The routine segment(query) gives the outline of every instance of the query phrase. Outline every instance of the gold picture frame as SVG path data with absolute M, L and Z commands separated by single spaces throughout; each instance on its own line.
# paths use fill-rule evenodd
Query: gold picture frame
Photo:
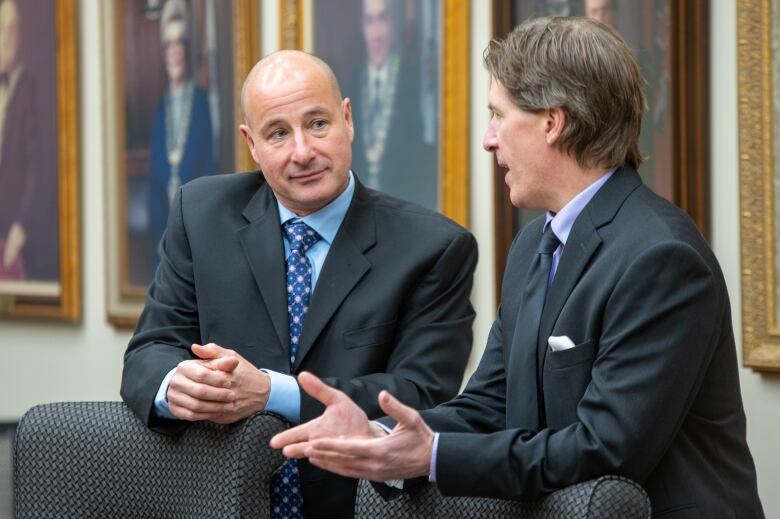
M 770 0 L 739 0 L 738 5 L 738 95 L 739 117 L 739 170 L 740 178 L 743 344 L 743 364 L 758 371 L 780 371 L 780 327 L 778 323 L 778 261 L 780 257 L 780 243 L 777 239 L 778 227 L 777 199 L 780 171 L 775 163 L 780 142 L 780 131 L 776 131 L 778 103 L 777 85 L 773 80 L 773 41 L 779 38 L 772 34 L 772 26 L 777 24 Z
M 38 182 L 33 196 L 34 218 L 26 229 L 20 260 L 27 260 L 27 272 L 13 280 L 13 274 L 0 281 L 0 315 L 7 317 L 44 318 L 76 322 L 81 318 L 81 300 L 79 216 L 79 143 L 76 27 L 77 21 L 75 0 L 56 0 L 48 4 L 17 3 L 20 64 L 17 85 L 22 85 L 22 75 L 27 75 L 23 88 L 37 96 L 35 101 L 30 101 L 31 108 L 56 114 L 52 117 L 25 113 L 24 120 L 39 125 L 33 140 L 25 136 L 23 140 L 35 148 Z M 8 98 L 4 118 L 11 117 L 14 92 Z M 0 182 L 0 204 L 9 204 L 1 197 L 12 192 Z M 27 124 L 8 123 L 7 131 L 15 132 Z M 45 181 L 49 175 L 56 181 L 54 187 Z M 39 266 L 44 260 L 48 261 L 45 268 Z M 13 137 L 3 136 L 10 141 Z
M 166 14 L 166 0 L 135 0 L 131 2 L 101 2 L 104 50 L 106 154 L 106 221 L 107 320 L 118 327 L 134 327 L 143 307 L 145 293 L 154 270 L 154 263 L 144 263 L 154 252 L 166 219 L 155 217 L 152 180 L 155 170 L 154 142 L 161 135 L 155 133 L 163 109 L 168 110 L 165 98 L 169 71 L 165 59 L 164 32 L 177 15 Z M 259 4 L 251 0 L 232 0 L 228 3 L 210 4 L 197 0 L 184 0 L 181 4 L 187 31 L 184 37 L 188 79 L 194 85 L 195 97 L 201 92 L 200 110 L 196 111 L 194 100 L 187 120 L 193 121 L 186 146 L 211 149 L 208 161 L 213 167 L 198 174 L 227 173 L 254 170 L 254 165 L 237 129 L 241 116 L 239 90 L 247 73 L 259 58 Z M 195 129 L 208 127 L 205 143 L 189 144 Z M 147 90 L 158 92 L 151 111 Z M 182 170 L 182 181 L 188 180 Z M 225 73 L 225 65 L 232 69 Z
M 440 115 L 437 132 L 438 149 L 436 153 L 438 165 L 436 195 L 438 203 L 436 209 L 467 228 L 469 219 L 469 58 L 469 12 L 470 2 L 462 0 L 445 0 L 435 4 L 440 11 L 441 42 L 438 63 L 439 84 L 438 93 L 438 108 Z M 295 48 L 317 53 L 312 42 L 312 11 L 315 0 L 279 0 L 280 26 L 280 48 Z M 359 26 L 360 6 L 356 9 L 340 9 L 339 12 L 357 12 Z

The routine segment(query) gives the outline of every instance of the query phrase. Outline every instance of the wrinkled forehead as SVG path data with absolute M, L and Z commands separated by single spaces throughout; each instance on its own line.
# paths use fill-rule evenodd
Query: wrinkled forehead
M 248 93 L 248 115 L 254 125 L 264 126 L 269 118 L 295 119 L 311 117 L 316 114 L 332 116 L 340 106 L 340 99 L 334 94 L 329 82 L 325 81 L 314 74 L 296 73 L 290 76 L 282 74 L 276 75 L 260 76 Z

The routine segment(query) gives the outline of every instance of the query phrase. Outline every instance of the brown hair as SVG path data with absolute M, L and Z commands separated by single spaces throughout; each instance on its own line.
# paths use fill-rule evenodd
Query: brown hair
M 611 28 L 597 21 L 585 18 L 546 17 L 527 20 L 518 26 L 503 40 L 493 39 L 484 52 L 484 62 L 491 75 L 506 88 L 519 108 L 534 112 L 559 107 L 566 113 L 566 126 L 560 138 L 561 148 L 568 153 L 584 168 L 621 166 L 626 163 L 637 169 L 643 160 L 638 145 L 642 119 L 646 106 L 644 91 L 645 81 L 634 56 L 623 38 Z

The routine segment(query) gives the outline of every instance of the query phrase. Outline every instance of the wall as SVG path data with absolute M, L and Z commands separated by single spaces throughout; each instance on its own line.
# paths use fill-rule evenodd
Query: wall
M 104 187 L 103 97 L 101 87 L 100 0 L 81 0 L 79 11 L 80 44 L 81 156 L 83 319 L 79 325 L 0 321 L 0 422 L 16 421 L 30 406 L 44 402 L 66 400 L 117 400 L 123 352 L 130 333 L 117 331 L 106 323 L 104 291 L 105 271 L 103 250 L 105 239 L 103 195 Z M 741 331 L 740 299 L 739 226 L 736 72 L 736 9 L 734 1 L 712 1 L 712 196 L 713 246 L 725 272 L 731 296 L 735 329 Z M 486 102 L 489 79 L 481 63 L 481 54 L 490 37 L 490 14 L 487 1 L 472 1 L 471 66 L 471 226 L 480 243 L 480 259 L 472 298 L 478 314 L 475 330 L 475 346 L 470 370 L 479 357 L 495 311 L 493 282 L 492 187 L 491 158 L 481 150 L 481 138 L 488 120 Z M 780 457 L 775 446 L 774 434 L 780 427 L 780 376 L 763 376 L 742 368 L 741 378 L 748 423 L 748 438 L 758 467 L 760 491 L 767 517 L 780 517 L 780 495 L 774 490 L 780 477 Z M 264 2 L 262 21 L 264 50 L 271 51 L 278 45 L 277 1 Z
M 82 322 L 77 325 L 50 323 L 0 321 L 0 354 L 4 360 L 0 363 L 0 422 L 15 421 L 31 406 L 43 402 L 67 400 L 119 400 L 119 383 L 122 366 L 122 355 L 130 333 L 117 331 L 107 323 L 104 293 L 105 268 L 103 255 L 105 237 L 103 196 L 104 182 L 102 121 L 101 60 L 100 6 L 98 0 L 83 0 L 79 7 L 80 109 L 80 144 L 81 177 L 80 195 L 82 203 L 81 227 L 82 249 Z
M 732 317 L 739 349 L 741 350 L 742 329 L 739 246 L 740 241 L 739 214 L 738 137 L 736 33 L 736 10 L 735 1 L 711 1 L 711 68 L 711 111 L 712 127 L 711 131 L 712 197 L 713 246 L 726 278 L 732 305 Z M 761 375 L 743 367 L 740 372 L 743 398 L 747 419 L 748 441 L 757 466 L 760 494 L 767 517 L 780 517 L 780 494 L 776 491 L 780 477 L 780 461 L 775 436 L 780 428 L 780 374 Z

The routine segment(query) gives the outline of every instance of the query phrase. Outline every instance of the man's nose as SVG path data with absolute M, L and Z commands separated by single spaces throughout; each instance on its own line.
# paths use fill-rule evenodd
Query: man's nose
M 497 144 L 496 133 L 491 122 L 489 125 L 483 138 L 483 147 L 486 151 L 491 152 L 496 150 Z
M 293 161 L 298 164 L 305 165 L 309 163 L 312 160 L 314 153 L 309 141 L 310 137 L 305 133 L 307 132 L 296 132 L 294 139 Z

